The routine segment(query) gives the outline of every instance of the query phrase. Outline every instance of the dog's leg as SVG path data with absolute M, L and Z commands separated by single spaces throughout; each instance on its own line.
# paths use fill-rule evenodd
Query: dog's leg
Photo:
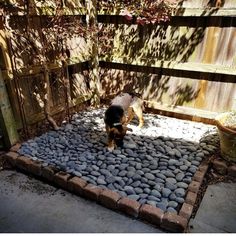
M 132 107 L 129 107 L 127 111 L 127 117 L 126 124 L 127 124 L 132 120 L 134 116 L 134 112 Z
M 110 151 L 110 152 L 114 150 L 116 145 L 114 139 L 112 139 L 108 137 L 108 151 Z
M 141 128 L 144 124 L 144 121 L 143 116 L 142 107 L 138 106 L 134 106 L 133 109 L 134 113 L 136 114 L 139 120 L 139 126 L 137 127 Z
M 108 148 L 108 152 L 109 150 L 110 152 L 114 150 L 116 146 L 114 138 L 113 130 L 111 129 L 109 125 L 106 125 L 106 129 L 108 140 L 107 144 Z

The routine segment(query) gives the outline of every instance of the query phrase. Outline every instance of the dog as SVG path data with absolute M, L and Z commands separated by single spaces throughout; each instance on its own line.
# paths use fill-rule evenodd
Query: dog
M 105 126 L 108 138 L 108 150 L 110 151 L 114 150 L 118 146 L 123 148 L 123 141 L 124 137 L 128 131 L 132 131 L 133 130 L 127 127 L 128 123 L 133 119 L 135 114 L 136 114 L 139 120 L 139 129 L 144 125 L 143 112 L 143 101 L 137 94 L 133 93 L 121 93 L 112 100 L 108 108 L 105 113 L 105 119 L 104 117 Z

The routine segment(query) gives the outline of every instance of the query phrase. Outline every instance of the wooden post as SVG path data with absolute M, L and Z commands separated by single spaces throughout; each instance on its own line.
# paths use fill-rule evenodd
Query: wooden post
M 91 105 L 97 107 L 100 105 L 100 81 L 99 72 L 98 67 L 99 69 L 98 48 L 98 34 L 97 29 L 98 31 L 97 18 L 97 0 L 86 0 L 86 7 L 88 12 L 87 15 L 87 25 L 90 29 L 88 43 L 89 46 L 91 59 L 90 60 L 90 84 L 92 92 Z
M 16 143 L 19 139 L 18 133 L 17 132 L 16 125 L 12 111 L 10 103 L 8 97 L 6 88 L 4 82 L 1 69 L 0 70 L 0 129 L 2 130 L 3 134 L 3 138 L 6 148 L 9 148 Z

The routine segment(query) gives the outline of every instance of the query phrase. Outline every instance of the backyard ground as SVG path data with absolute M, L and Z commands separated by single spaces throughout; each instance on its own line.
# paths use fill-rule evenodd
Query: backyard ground
M 218 135 L 214 126 L 157 115 L 145 114 L 145 125 L 143 129 L 137 129 L 137 120 L 129 125 L 134 129 L 132 133 L 127 134 L 123 148 L 119 148 L 112 152 L 108 152 L 106 148 L 106 134 L 104 130 L 103 117 L 104 109 L 88 110 L 75 115 L 70 123 L 63 124 L 59 131 L 50 131 L 40 136 L 33 138 L 22 144 L 18 152 L 34 161 L 41 161 L 43 168 L 52 165 L 63 171 L 75 176 L 81 177 L 89 183 L 118 193 L 122 196 L 138 201 L 141 205 L 146 204 L 159 208 L 164 212 L 170 212 L 178 214 L 182 205 L 185 201 L 185 197 L 192 179 L 200 164 L 207 161 L 211 161 L 212 157 L 220 157 Z M 4 159 L 1 159 L 1 184 L 2 206 L 0 218 L 3 232 L 63 232 L 162 232 L 158 228 L 127 217 L 117 212 L 113 212 L 72 194 L 59 189 L 46 183 L 21 174 L 15 171 L 6 171 L 9 167 Z M 236 232 L 233 222 L 236 216 L 235 201 L 235 180 L 216 172 L 213 168 L 209 168 L 201 185 L 189 224 L 188 232 Z M 22 212 L 22 223 L 7 227 L 12 221 L 16 221 Z M 29 225 L 26 218 L 32 214 L 37 216 L 35 221 L 33 216 Z M 70 220 L 75 215 L 79 222 L 86 222 L 81 224 L 72 224 L 76 219 Z M 61 213 L 67 220 L 62 222 L 57 218 Z M 95 222 L 94 227 L 90 227 L 90 220 Z M 105 217 L 97 217 L 98 212 Z M 78 204 L 78 208 L 72 207 L 74 204 Z M 47 221 L 52 223 L 45 223 L 45 213 Z M 89 211 L 81 210 L 88 207 Z M 23 206 L 26 201 L 28 206 Z M 120 229 L 120 224 L 125 226 Z M 122 222 L 127 220 L 126 225 Z M 46 211 L 42 209 L 52 209 Z
M 105 208 L 93 202 L 77 196 L 63 190 L 57 188 L 35 178 L 21 173 L 14 170 L 2 170 L 0 173 L 0 233 L 61 233 L 65 232 L 70 233 L 156 233 L 165 232 L 147 223 L 126 216 L 122 214 Z M 236 232 L 234 220 L 236 216 L 236 183 L 219 183 L 209 186 L 201 204 L 194 219 L 191 219 L 189 225 L 189 232 L 200 233 L 217 233 Z

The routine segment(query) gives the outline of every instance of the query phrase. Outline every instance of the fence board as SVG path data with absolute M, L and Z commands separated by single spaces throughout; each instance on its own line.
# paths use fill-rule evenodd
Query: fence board
M 188 114 L 196 117 L 197 112 L 202 116 L 214 118 L 215 113 L 230 110 L 233 106 L 233 101 L 236 95 L 236 15 L 231 13 L 236 10 L 236 2 L 231 1 L 224 4 L 224 8 L 209 8 L 199 14 L 210 1 L 197 1 L 192 5 L 185 1 L 182 7 L 189 8 L 182 11 L 183 17 L 180 11 L 169 22 L 156 25 L 149 25 L 141 26 L 124 20 L 119 16 L 99 16 L 99 22 L 108 28 L 112 25 L 115 30 L 113 45 L 110 55 L 105 57 L 101 56 L 100 66 L 106 71 L 106 79 L 101 80 L 105 91 L 104 95 L 117 93 L 126 87 L 133 88 L 137 92 L 141 93 L 144 99 L 148 101 L 151 107 L 162 107 L 164 111 L 180 112 L 184 110 L 186 116 Z M 112 81 L 108 82 L 109 68 L 111 70 L 110 77 L 113 73 Z M 195 8 L 198 12 L 194 16 L 190 14 Z M 114 82 L 117 79 L 118 87 Z M 103 78 L 102 70 L 101 77 Z M 182 109 L 176 109 L 178 107 Z

